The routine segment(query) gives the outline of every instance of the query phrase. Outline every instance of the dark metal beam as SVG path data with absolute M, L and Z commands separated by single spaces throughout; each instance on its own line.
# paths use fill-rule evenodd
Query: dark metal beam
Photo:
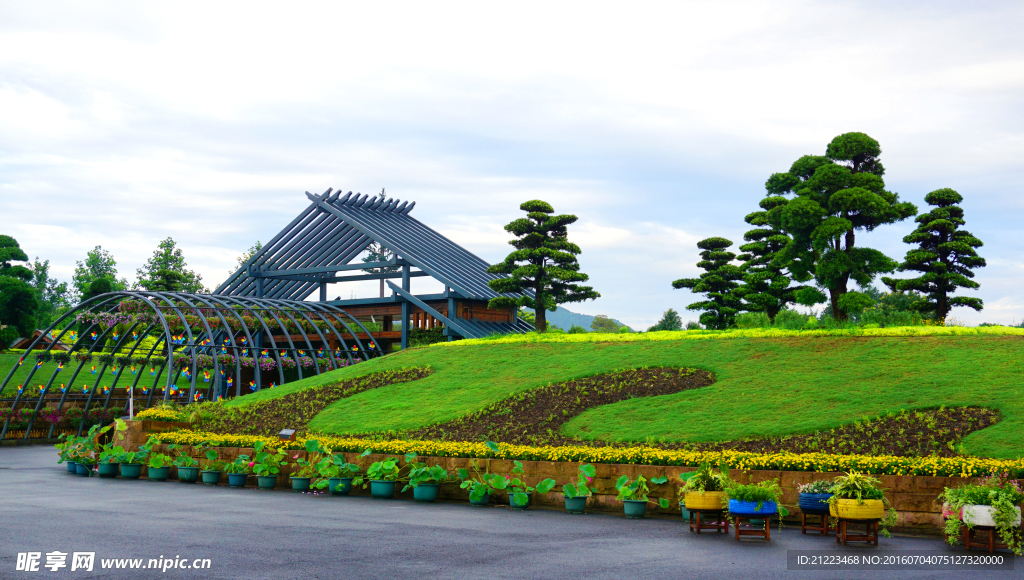
M 414 304 L 438 320 L 442 321 L 446 326 L 460 333 L 464 338 L 479 338 L 477 334 L 467 329 L 465 325 L 460 324 L 445 316 L 415 296 L 392 283 L 393 282 L 386 282 L 390 287 L 404 299 Z M 403 340 L 406 334 L 403 330 Z

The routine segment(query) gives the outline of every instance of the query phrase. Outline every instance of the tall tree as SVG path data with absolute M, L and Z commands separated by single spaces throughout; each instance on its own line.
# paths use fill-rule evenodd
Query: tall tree
M 744 303 L 743 310 L 755 312 L 765 312 L 772 324 L 777 314 L 791 304 L 799 302 L 798 295 L 807 287 L 791 285 L 791 280 L 785 269 L 775 263 L 775 259 L 791 240 L 790 236 L 770 223 L 767 212 L 786 203 L 786 199 L 778 196 L 769 196 L 760 201 L 761 210 L 747 215 L 745 221 L 756 228 L 744 233 L 744 240 L 748 242 L 738 248 L 744 253 L 737 257 L 742 261 L 743 283 L 737 290 L 737 294 L 742 296 Z M 815 297 L 812 292 L 811 299 Z
M 49 276 L 50 264 L 49 260 L 40 261 L 38 256 L 31 265 L 33 274 L 31 284 L 35 290 L 39 306 L 36 316 L 39 327 L 47 327 L 66 309 L 70 307 L 70 292 L 66 282 L 59 282 Z
M 8 327 L 0 330 L 0 348 L 6 348 L 9 341 L 19 336 L 29 336 L 36 328 L 36 313 L 38 309 L 38 302 L 34 289 L 29 283 L 33 276 L 32 270 L 15 262 L 28 262 L 28 257 L 14 238 L 6 235 L 0 235 L 0 326 Z
M 924 299 L 913 304 L 916 310 L 933 315 L 936 320 L 945 320 L 953 306 L 965 306 L 980 311 L 983 307 L 983 300 L 973 297 L 949 296 L 959 288 L 979 288 L 979 284 L 972 280 L 974 275 L 973 269 L 986 266 L 986 260 L 978 255 L 975 249 L 983 246 L 983 242 L 967 231 L 958 229 L 965 224 L 963 209 L 958 205 L 963 199 L 959 193 L 949 188 L 944 188 L 929 193 L 924 200 L 936 208 L 919 216 L 915 220 L 919 225 L 912 233 L 903 238 L 903 242 L 919 246 L 907 252 L 904 262 L 899 265 L 898 270 L 921 272 L 919 277 L 908 279 L 883 278 L 883 282 L 894 291 L 916 291 L 924 294 Z
M 255 244 L 242 253 L 236 260 L 237 263 L 235 267 L 228 272 L 229 275 L 234 274 L 238 269 L 242 267 L 263 247 L 261 242 L 258 239 Z
M 109 278 L 111 291 L 124 290 L 129 286 L 125 279 L 117 280 L 117 268 L 115 259 L 110 252 L 98 245 L 92 250 L 88 252 L 85 261 L 76 261 L 76 269 L 72 279 L 72 283 L 74 290 L 73 300 L 80 301 L 84 300 L 93 282 L 101 278 Z
M 576 257 L 582 249 L 567 240 L 567 226 L 578 220 L 577 216 L 567 214 L 555 215 L 551 205 L 541 200 L 531 200 L 520 205 L 521 210 L 527 212 L 527 216 L 507 224 L 504 229 L 518 238 L 509 242 L 515 249 L 504 261 L 487 269 L 489 273 L 509 275 L 489 281 L 489 286 L 498 293 L 523 293 L 518 299 L 503 296 L 492 299 L 488 306 L 492 308 L 519 306 L 535 309 L 536 330 L 543 332 L 547 329 L 546 310 L 554 311 L 559 304 L 599 298 L 600 294 L 591 287 L 578 284 L 588 280 L 589 276 L 579 271 L 579 265 Z
M 592 321 L 591 328 L 594 332 L 601 333 L 617 333 L 621 326 L 611 319 L 606 315 L 596 315 Z
M 681 330 L 683 326 L 681 319 L 677 311 L 671 308 L 670 308 L 664 312 L 662 318 L 655 325 L 648 328 L 648 332 L 659 331 L 674 331 Z
M 181 292 L 196 293 L 206 292 L 200 275 L 188 269 L 181 250 L 172 238 L 168 237 L 159 243 L 151 258 L 136 273 L 137 279 L 136 286 L 152 291 L 156 291 L 172 287 L 179 287 Z M 174 273 L 173 279 L 167 277 L 167 273 Z
M 897 194 L 887 191 L 883 180 L 884 168 L 879 160 L 881 150 L 877 141 L 862 133 L 847 133 L 838 136 L 827 146 L 825 156 L 805 156 L 796 161 L 787 173 L 775 173 L 765 182 L 769 196 L 794 196 L 768 210 L 769 223 L 790 235 L 791 239 L 773 262 L 776 266 L 787 267 L 795 279 L 802 282 L 812 279 L 829 293 L 830 304 L 837 320 L 847 320 L 847 312 L 861 309 L 871 302 L 863 293 L 847 290 L 851 279 L 864 288 L 879 274 L 893 272 L 899 264 L 878 250 L 855 245 L 857 232 L 869 232 L 882 225 L 896 223 L 916 214 L 917 209 L 912 203 L 900 202 Z
M 705 300 L 687 305 L 688 310 L 703 311 L 699 318 L 700 322 L 708 329 L 726 329 L 734 325 L 736 315 L 742 308 L 741 298 L 736 291 L 743 276 L 742 270 L 732 263 L 737 255 L 726 250 L 734 244 L 729 240 L 718 236 L 699 241 L 696 246 L 704 251 L 700 252 L 701 261 L 696 265 L 706 271 L 698 278 L 680 279 L 673 282 L 672 286 L 677 289 L 688 288 L 693 294 L 706 294 Z

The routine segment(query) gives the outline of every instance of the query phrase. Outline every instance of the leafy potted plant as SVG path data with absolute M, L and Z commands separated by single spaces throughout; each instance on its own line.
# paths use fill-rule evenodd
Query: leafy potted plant
M 541 493 L 548 493 L 556 484 L 555 480 L 548 478 L 538 483 L 536 487 L 527 486 L 520 478 L 507 475 L 503 478 L 492 478 L 491 483 L 496 490 L 506 490 L 508 494 L 509 504 L 512 509 L 526 510 L 529 506 L 534 492 Z M 515 475 L 525 474 L 522 462 L 515 460 L 512 472 Z
M 567 483 L 562 486 L 562 490 L 567 513 L 578 514 L 584 513 L 588 499 L 593 494 L 588 485 L 596 475 L 596 470 L 593 465 L 589 464 L 579 466 L 579 475 L 576 483 Z
M 148 479 L 151 481 L 166 481 L 169 475 L 170 467 L 172 464 L 172 458 L 166 454 L 158 453 L 154 453 L 149 456 L 148 464 Z
M 99 457 L 98 470 L 98 475 L 103 478 L 112 478 L 116 477 L 119 471 L 119 460 L 125 453 L 124 447 L 118 446 L 114 446 L 111 444 L 104 444 Z
M 90 477 L 92 476 L 96 465 L 96 459 L 90 455 L 81 454 L 76 458 L 76 473 L 81 476 Z
M 414 501 L 427 502 L 432 502 L 437 499 L 441 484 L 450 479 L 450 474 L 439 465 L 429 466 L 422 462 L 409 462 L 410 470 L 408 476 L 408 481 L 402 491 L 413 490 Z
M 317 440 L 307 440 L 305 444 L 305 449 L 307 454 L 307 458 L 301 458 L 297 453 L 292 457 L 297 468 L 293 472 L 290 478 L 291 485 L 293 490 L 305 492 L 310 490 L 312 478 L 318 474 L 318 467 L 324 456 L 329 451 L 322 448 Z
M 209 485 L 216 485 L 220 482 L 221 475 L 225 467 L 225 462 L 219 459 L 217 452 L 209 448 L 205 453 L 204 470 L 201 471 L 201 475 L 202 483 Z
M 183 451 L 183 445 L 172 444 L 167 448 L 175 453 L 173 464 L 177 469 L 179 481 L 183 483 L 195 483 L 199 478 L 199 461 Z
M 481 473 L 478 465 L 474 462 L 470 462 L 474 472 L 471 476 L 468 469 L 461 468 L 457 470 L 458 477 L 461 481 L 460 488 L 469 490 L 469 499 L 470 505 L 479 507 L 488 505 L 492 494 L 496 491 L 495 483 L 504 479 L 495 474 L 486 473 Z
M 55 445 L 59 455 L 58 458 L 58 464 L 63 463 L 67 463 L 67 469 L 69 473 L 77 473 L 72 451 L 73 449 L 73 437 L 63 433 L 58 436 L 61 441 Z
M 249 456 L 242 454 L 237 457 L 234 461 L 225 464 L 224 469 L 228 476 L 228 483 L 231 488 L 241 488 L 245 486 L 250 471 L 254 465 Z
M 680 487 L 679 494 L 683 496 L 683 504 L 687 510 L 723 510 L 727 504 L 727 499 L 725 491 L 732 483 L 728 475 L 728 468 L 723 465 L 715 469 L 707 462 L 703 462 L 698 466 L 697 470 L 681 474 L 680 478 L 685 483 Z
M 779 505 L 783 491 L 777 480 L 770 480 L 752 484 L 734 484 L 727 487 L 725 493 L 728 500 L 729 514 L 743 516 L 779 514 L 780 518 L 789 515 L 788 509 Z
M 366 477 L 369 481 L 372 498 L 390 499 L 394 497 L 396 485 L 400 478 L 401 470 L 398 464 L 399 458 L 386 458 L 371 464 L 367 471 Z M 365 457 L 372 453 L 372 449 L 367 449 L 360 456 Z M 416 454 L 406 454 L 406 462 L 410 461 Z
M 647 507 L 649 490 L 646 478 L 639 474 L 635 480 L 631 480 L 627 475 L 623 475 L 616 481 L 615 488 L 618 492 L 617 499 L 623 501 L 624 512 L 627 518 L 638 519 L 644 517 Z M 650 479 L 653 484 L 662 484 L 667 482 L 668 477 L 662 476 Z M 663 509 L 670 507 L 670 502 L 664 498 L 658 498 L 658 504 Z
M 812 482 L 798 486 L 798 504 L 801 510 L 808 513 L 820 513 L 829 511 L 829 501 L 833 495 L 831 489 L 834 485 L 833 481 L 825 480 L 817 480 Z
M 331 494 L 341 496 L 349 495 L 353 485 L 362 485 L 362 477 L 358 482 L 354 481 L 356 475 L 359 471 L 359 466 L 346 462 L 342 455 L 329 455 L 324 457 L 317 463 L 316 468 L 319 476 L 312 486 L 317 489 L 328 489 Z
M 254 459 L 253 472 L 257 477 L 258 485 L 260 489 L 273 489 L 276 484 L 276 479 L 281 470 L 282 466 L 287 465 L 286 461 L 287 455 L 283 450 L 279 449 L 274 452 L 264 451 L 266 446 L 263 441 L 259 441 L 254 446 Z
M 1021 536 L 1021 504 L 1024 500 L 1024 491 L 1017 482 L 1009 479 L 1008 474 L 994 474 L 977 484 L 966 483 L 952 489 L 946 488 L 939 498 L 945 502 L 944 511 L 947 515 L 945 529 L 947 541 L 953 545 L 961 535 L 963 527 L 992 526 L 1005 545 L 1016 555 L 1022 555 Z
M 140 479 L 143 465 L 147 460 L 152 447 L 148 444 L 141 447 L 136 451 L 126 452 L 119 457 L 120 471 L 121 477 L 125 479 Z
M 853 519 L 881 519 L 879 525 L 881 533 L 887 537 L 891 537 L 888 529 L 897 523 L 898 516 L 885 497 L 878 479 L 865 474 L 851 472 L 836 478 L 832 490 L 833 496 L 829 499 L 830 513 L 833 517 Z

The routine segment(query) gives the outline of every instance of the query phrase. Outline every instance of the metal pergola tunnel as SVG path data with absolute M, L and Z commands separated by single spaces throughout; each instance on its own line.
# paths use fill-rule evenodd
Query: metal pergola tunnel
M 102 294 L 84 302 L 67 312 L 35 338 L 0 384 L 4 397 L 0 405 L 8 406 L 0 437 L 4 440 L 16 416 L 27 425 L 23 439 L 29 439 L 44 407 L 60 413 L 71 408 L 81 409 L 82 419 L 76 432 L 81 436 L 91 412 L 105 415 L 115 409 L 118 416 L 166 402 L 191 403 L 235 397 L 382 356 L 377 340 L 361 322 L 342 309 L 328 303 L 238 296 L 165 292 L 125 291 Z M 22 366 L 31 365 L 12 400 L 4 391 Z M 57 423 L 51 421 L 45 438 L 53 438 Z

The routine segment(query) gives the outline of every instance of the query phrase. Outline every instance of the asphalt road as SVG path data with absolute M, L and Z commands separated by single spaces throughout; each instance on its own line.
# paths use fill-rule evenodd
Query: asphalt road
M 616 579 L 833 578 L 1024 578 L 1024 559 L 1015 570 L 979 571 L 966 566 L 959 570 L 855 570 L 845 565 L 815 570 L 787 570 L 787 550 L 821 550 L 830 556 L 897 556 L 924 549 L 935 555 L 964 556 L 963 549 L 949 548 L 936 538 L 882 538 L 880 547 L 837 546 L 833 539 L 800 534 L 799 529 L 773 530 L 771 541 L 691 534 L 680 518 L 632 520 L 605 514 L 572 515 L 550 510 L 513 511 L 499 507 L 475 508 L 463 503 L 419 504 L 411 501 L 305 495 L 287 491 L 236 490 L 223 486 L 77 477 L 58 464 L 52 447 L 0 447 L 0 578 L 101 578 L 392 579 L 419 578 Z M 158 559 L 192 562 L 197 559 L 210 559 L 209 569 L 101 569 L 103 560 L 140 559 L 143 567 Z M 39 572 L 16 571 L 18 553 L 41 552 Z M 74 552 L 95 552 L 94 571 L 70 570 Z M 44 567 L 49 552 L 67 553 L 66 567 L 55 573 Z

